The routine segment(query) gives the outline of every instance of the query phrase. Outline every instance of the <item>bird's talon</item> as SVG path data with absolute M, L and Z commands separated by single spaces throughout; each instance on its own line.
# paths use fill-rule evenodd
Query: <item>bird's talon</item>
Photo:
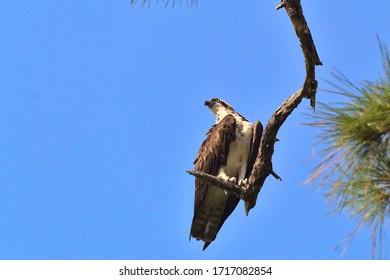
M 247 185 L 248 183 L 248 179 L 246 178 L 241 180 L 240 180 L 238 184 L 240 187 L 243 187 Z
M 237 181 L 235 177 L 231 177 L 226 180 L 231 183 L 236 184 Z

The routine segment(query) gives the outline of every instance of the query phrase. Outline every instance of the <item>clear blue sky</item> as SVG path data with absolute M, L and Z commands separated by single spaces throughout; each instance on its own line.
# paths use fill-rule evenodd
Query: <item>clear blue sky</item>
M 280 129 L 274 155 L 274 169 L 283 179 L 282 183 L 270 177 L 259 195 L 258 204 L 246 218 L 242 202 L 222 228 L 215 242 L 202 252 L 202 244 L 194 240 L 188 241 L 190 225 L 193 213 L 194 179 L 184 171 L 194 168 L 192 164 L 205 133 L 214 122 L 214 118 L 203 105 L 204 100 L 219 96 L 251 121 L 260 120 L 265 123 L 281 102 L 300 87 L 304 78 L 304 66 L 300 48 L 291 24 L 284 10 L 274 11 L 280 1 L 212 1 L 200 0 L 197 8 L 176 5 L 175 9 L 165 8 L 161 1 L 148 9 L 132 8 L 129 1 L 14 1 L 0 2 L 0 259 L 370 259 L 370 230 L 365 229 L 354 239 L 345 255 L 333 248 L 357 225 L 344 214 L 331 215 L 320 189 L 303 185 L 316 161 L 309 161 L 320 147 L 314 147 L 316 130 L 300 125 L 309 120 L 304 114 L 312 112 L 306 99 Z M 376 34 L 390 46 L 390 1 L 329 1 L 301 1 L 323 65 L 316 69 L 321 89 L 328 87 L 321 79 L 330 79 L 330 72 L 336 67 L 353 81 L 376 78 L 382 69 Z M 317 99 L 322 102 L 330 101 L 329 93 L 319 91 Z

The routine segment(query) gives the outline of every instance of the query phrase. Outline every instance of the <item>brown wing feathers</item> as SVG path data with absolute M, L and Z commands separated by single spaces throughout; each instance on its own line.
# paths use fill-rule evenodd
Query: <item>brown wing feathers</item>
M 228 156 L 230 143 L 235 139 L 236 121 L 233 115 L 228 115 L 208 131 L 206 140 L 202 143 L 195 161 L 195 169 L 216 176 L 221 165 L 226 165 Z M 218 206 L 216 204 L 211 208 L 206 209 L 202 208 L 202 205 L 208 192 L 209 186 L 197 178 L 195 180 L 195 191 L 194 214 L 191 229 L 191 235 L 196 238 L 205 241 L 203 248 L 205 250 L 216 235 L 224 222 L 231 212 L 233 211 L 239 200 L 232 206 L 229 197 L 226 202 Z
M 196 160 L 194 161 L 195 169 L 212 175 L 216 175 L 221 165 L 226 165 L 226 161 L 228 156 L 230 142 L 234 140 L 235 135 L 236 121 L 233 115 L 227 115 L 225 118 L 211 128 L 206 135 L 207 137 L 200 147 Z M 204 196 L 207 192 L 207 184 L 196 178 L 195 181 L 195 191 L 196 189 L 194 208 L 194 215 L 196 215 L 197 211 L 201 205 Z
M 256 160 L 261 140 L 262 133 L 263 131 L 263 127 L 260 121 L 256 121 L 253 125 L 253 129 L 251 146 L 250 151 L 248 158 L 248 162 L 247 167 L 245 178 L 249 178 Z

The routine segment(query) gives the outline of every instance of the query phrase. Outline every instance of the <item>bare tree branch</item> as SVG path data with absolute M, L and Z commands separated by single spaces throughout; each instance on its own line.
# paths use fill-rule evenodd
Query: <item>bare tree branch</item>
M 260 146 L 257 158 L 248 181 L 249 185 L 246 191 L 248 196 L 245 202 L 245 212 L 248 213 L 256 204 L 257 197 L 268 175 L 273 173 L 272 164 L 272 158 L 274 150 L 274 145 L 277 139 L 276 135 L 282 125 L 287 118 L 300 103 L 304 97 L 310 98 L 313 109 L 315 105 L 315 96 L 317 88 L 317 82 L 315 79 L 315 66 L 322 65 L 315 47 L 310 30 L 305 19 L 301 5 L 299 0 L 282 0 L 277 9 L 284 7 L 292 23 L 297 36 L 299 40 L 304 55 L 306 74 L 305 80 L 302 88 L 286 99 L 271 117 L 266 126 L 263 132 Z
M 322 65 L 316 50 L 309 27 L 308 26 L 305 17 L 304 18 L 302 7 L 299 0 L 282 0 L 280 5 L 276 7 L 277 10 L 284 6 L 290 19 L 292 23 L 298 38 L 299 38 L 301 47 L 304 55 L 306 70 L 306 76 L 305 81 L 303 87 L 303 93 L 304 97 L 311 99 L 311 105 L 314 109 L 315 105 L 315 97 L 317 85 L 317 81 L 315 79 L 315 66 Z
M 242 198 L 244 197 L 240 197 L 246 193 L 244 192 L 242 187 L 232 182 L 226 181 L 210 174 L 195 170 L 189 170 L 186 172 L 194 176 L 211 185 L 217 186 L 229 192 L 234 194 L 238 197 Z
M 255 163 L 252 170 L 246 171 L 250 175 L 246 186 L 232 185 L 211 175 L 200 174 L 193 171 L 189 173 L 201 179 L 216 185 L 239 196 L 245 203 L 245 209 L 246 215 L 256 205 L 257 197 L 266 179 L 270 174 L 279 179 L 281 178 L 273 171 L 272 164 L 272 158 L 274 151 L 274 145 L 277 140 L 276 136 L 280 128 L 286 119 L 301 102 L 303 98 L 309 98 L 312 107 L 315 108 L 315 97 L 317 89 L 317 82 L 315 78 L 315 66 L 322 65 L 315 47 L 310 30 L 305 19 L 301 5 L 299 0 L 282 0 L 280 4 L 275 9 L 285 8 L 300 42 L 305 62 L 306 76 L 302 87 L 287 99 L 281 105 L 270 118 L 261 136 L 261 140 Z

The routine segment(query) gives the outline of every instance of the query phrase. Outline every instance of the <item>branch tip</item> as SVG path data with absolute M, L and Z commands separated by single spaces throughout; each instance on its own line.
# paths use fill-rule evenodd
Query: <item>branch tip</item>
M 276 179 L 282 181 L 282 178 L 276 173 L 272 170 L 270 174 Z
M 276 11 L 277 10 L 284 8 L 285 8 L 285 4 L 283 0 L 282 0 L 280 4 L 276 7 Z

